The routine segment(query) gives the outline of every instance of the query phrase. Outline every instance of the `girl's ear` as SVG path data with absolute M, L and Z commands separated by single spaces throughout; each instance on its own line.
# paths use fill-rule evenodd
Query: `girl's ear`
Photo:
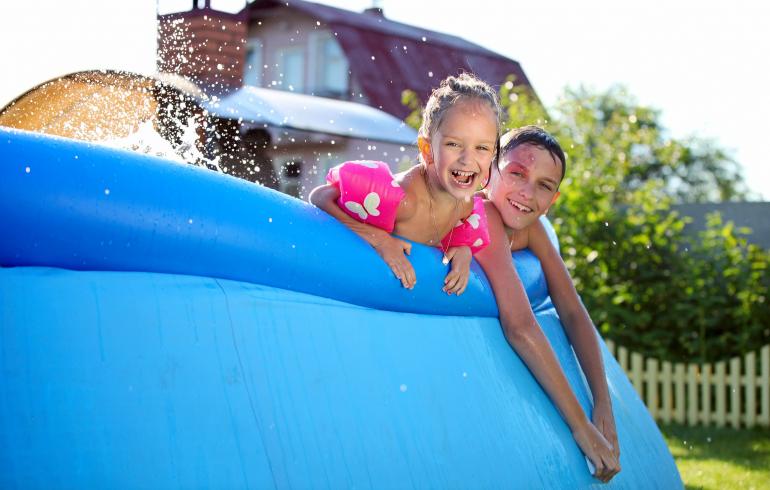
M 431 145 L 427 138 L 420 135 L 418 138 L 418 148 L 423 160 L 427 164 L 433 164 L 432 157 Z

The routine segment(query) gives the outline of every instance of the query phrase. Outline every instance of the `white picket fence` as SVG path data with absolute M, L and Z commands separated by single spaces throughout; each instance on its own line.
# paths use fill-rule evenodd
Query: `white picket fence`
M 673 363 L 652 358 L 645 359 L 641 354 L 630 352 L 624 347 L 616 347 L 612 341 L 606 341 L 607 346 L 629 378 L 655 420 L 666 422 L 674 422 L 691 425 L 744 427 L 770 427 L 770 345 L 764 346 L 758 352 L 752 352 L 740 357 L 711 364 Z

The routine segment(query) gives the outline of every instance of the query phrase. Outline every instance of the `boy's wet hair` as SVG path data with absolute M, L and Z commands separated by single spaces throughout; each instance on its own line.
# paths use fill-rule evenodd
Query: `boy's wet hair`
M 532 125 L 528 125 L 507 131 L 500 139 L 501 155 L 504 155 L 510 151 L 523 144 L 530 144 L 545 150 L 549 152 L 553 158 L 558 160 L 562 163 L 561 178 L 563 181 L 566 171 L 566 158 L 563 150 L 557 140 L 549 133 L 541 127 Z
M 469 73 L 463 73 L 458 76 L 450 76 L 443 80 L 438 88 L 434 89 L 422 113 L 422 123 L 417 134 L 429 140 L 440 126 L 443 119 L 448 109 L 461 100 L 477 99 L 487 102 L 494 113 L 497 133 L 494 158 L 492 164 L 496 168 L 500 150 L 500 140 L 499 135 L 501 128 L 501 109 L 497 93 L 489 84 Z

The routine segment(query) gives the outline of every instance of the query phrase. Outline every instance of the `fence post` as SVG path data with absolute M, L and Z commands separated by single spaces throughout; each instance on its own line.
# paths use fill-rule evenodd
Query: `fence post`
M 631 380 L 634 387 L 642 400 L 646 402 L 644 395 L 643 388 L 643 356 L 638 353 L 631 353 Z
M 675 421 L 681 424 L 685 424 L 685 411 L 686 407 L 685 388 L 686 377 L 685 370 L 685 365 L 682 363 L 676 363 L 675 368 Z
M 733 428 L 740 428 L 741 402 L 741 393 L 742 387 L 740 382 L 741 378 L 740 374 L 741 368 L 740 358 L 734 358 L 730 360 L 730 384 L 731 396 L 730 421 Z
M 688 425 L 693 426 L 697 425 L 699 420 L 698 405 L 698 369 L 696 364 L 689 364 L 688 369 L 687 386 L 688 390 L 687 407 L 687 417 Z
M 711 420 L 712 405 L 711 404 L 711 364 L 703 364 L 701 367 L 701 407 L 702 405 L 701 418 L 704 426 L 708 426 Z
M 626 374 L 630 373 L 628 359 L 628 349 L 619 345 L 618 350 L 618 361 L 621 367 Z
M 672 364 L 665 360 L 662 364 L 662 375 L 661 379 L 662 383 L 662 420 L 666 423 L 670 423 L 672 418 L 673 401 L 672 398 Z
M 755 352 L 751 352 L 745 355 L 745 384 L 746 394 L 745 399 L 746 403 L 745 412 L 745 419 L 746 427 L 753 428 L 756 424 L 756 357 Z
M 726 364 L 724 361 L 716 362 L 716 371 L 714 379 L 716 399 L 716 411 L 715 418 L 717 427 L 725 427 L 727 418 L 726 401 L 726 395 L 725 391 L 726 383 Z
M 760 400 L 761 408 L 760 424 L 766 427 L 770 427 L 770 344 L 761 348 L 761 375 L 760 380 L 761 402 Z
M 646 391 L 647 407 L 653 419 L 656 420 L 659 418 L 659 413 L 658 409 L 659 405 L 658 398 L 658 360 L 653 358 L 648 358 L 646 361 L 646 383 L 647 389 Z
M 616 352 L 615 347 L 615 343 L 611 340 L 606 340 L 605 343 L 610 354 L 614 357 L 616 357 L 615 352 Z

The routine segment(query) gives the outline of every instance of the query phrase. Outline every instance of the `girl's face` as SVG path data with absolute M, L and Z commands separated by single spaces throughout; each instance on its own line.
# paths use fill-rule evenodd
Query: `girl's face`
M 425 140 L 420 141 L 421 150 L 428 169 L 428 175 L 433 183 L 457 199 L 470 199 L 477 190 L 487 181 L 495 151 L 498 130 L 494 112 L 485 101 L 471 99 L 461 100 L 447 110 L 440 125 L 427 145 Z
M 561 178 L 561 162 L 547 150 L 531 144 L 525 143 L 505 153 L 500 160 L 500 172 L 494 172 L 488 190 L 488 196 L 500 213 L 507 227 L 514 230 L 520 230 L 534 223 L 540 216 L 544 215 L 559 195 L 558 188 Z

